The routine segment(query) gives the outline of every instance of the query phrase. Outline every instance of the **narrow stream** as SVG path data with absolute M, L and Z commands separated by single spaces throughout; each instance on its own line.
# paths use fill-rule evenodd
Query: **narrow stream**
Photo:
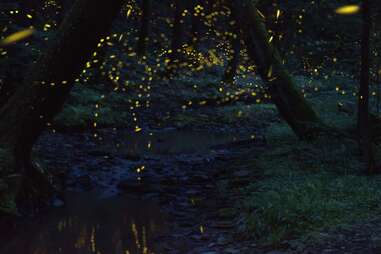
M 155 203 L 149 200 L 142 200 L 138 194 L 134 196 L 118 195 L 105 198 L 101 198 L 102 194 L 97 189 L 90 192 L 66 192 L 65 206 L 58 208 L 50 208 L 45 214 L 41 214 L 35 218 L 29 219 L 22 228 L 18 227 L 16 234 L 8 238 L 12 239 L 7 244 L 1 243 L 0 254 L 88 254 L 92 253 L 101 254 L 141 254 L 164 253 L 159 251 L 157 245 L 160 241 L 160 237 L 170 231 L 173 224 Z M 113 174 L 112 167 L 107 171 L 115 177 L 122 179 L 127 173 L 130 158 L 135 157 L 144 162 L 144 158 L 153 156 L 168 163 L 168 155 L 171 159 L 173 155 L 206 154 L 215 146 L 248 139 L 242 135 L 219 133 L 182 131 L 173 130 L 156 133 L 141 133 L 121 132 L 111 137 L 105 138 L 101 145 L 94 148 L 119 154 L 117 157 L 127 155 L 126 166 L 119 166 L 120 170 Z M 67 156 L 69 161 L 70 157 L 76 159 L 75 151 L 71 151 L 70 145 L 67 151 L 61 152 L 59 156 Z M 63 134 L 58 141 L 49 137 L 49 144 L 61 144 L 63 140 L 70 143 Z M 110 175 L 105 174 L 103 182 L 109 181 Z M 8 233 L 0 229 L 0 235 Z M 101 171 L 99 163 L 95 170 Z M 88 174 L 94 175 L 97 171 L 92 171 Z M 77 147 L 74 141 L 71 147 Z M 52 151 L 58 155 L 59 151 Z M 98 155 L 92 155 L 98 159 Z M 77 142 L 82 142 L 80 138 Z M 77 148 L 83 150 L 86 148 Z
M 107 143 L 109 149 L 113 149 L 111 145 L 118 148 L 128 154 L 133 156 L 168 155 L 182 154 L 203 153 L 208 152 L 213 147 L 239 141 L 251 139 L 251 136 L 246 134 L 220 132 L 206 131 L 177 130 L 164 130 L 166 131 L 154 132 L 141 132 L 137 133 L 124 131 L 118 133 L 118 139 Z

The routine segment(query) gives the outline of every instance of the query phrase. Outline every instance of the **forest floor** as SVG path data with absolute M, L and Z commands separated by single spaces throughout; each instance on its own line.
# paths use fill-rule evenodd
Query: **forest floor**
M 380 187 L 381 177 L 364 177 L 355 142 L 339 137 L 323 137 L 311 144 L 298 141 L 288 127 L 279 118 L 276 108 L 272 104 L 233 103 L 222 106 L 215 105 L 184 110 L 181 106 L 190 93 L 176 100 L 163 100 L 167 95 L 162 94 L 153 100 L 154 107 L 139 111 L 142 120 L 130 123 L 131 116 L 118 114 L 126 108 L 118 108 L 116 101 L 101 103 L 106 120 L 98 119 L 104 127 L 117 123 L 118 128 L 100 128 L 84 131 L 78 131 L 90 126 L 94 118 L 94 104 L 99 103 L 99 94 L 91 90 L 79 90 L 72 95 L 80 98 L 84 93 L 94 93 L 83 101 L 72 97 L 63 114 L 52 126 L 65 132 L 47 132 L 42 138 L 35 151 L 41 165 L 52 172 L 59 183 L 68 193 L 64 202 L 58 198 L 52 201 L 52 205 L 57 207 L 58 215 L 48 216 L 53 212 L 47 211 L 41 215 L 44 219 L 30 225 L 21 223 L 17 236 L 1 253 L 17 253 L 14 248 L 47 249 L 48 253 L 55 253 L 59 247 L 65 253 L 74 253 L 72 248 L 83 253 L 90 252 L 94 236 L 84 233 L 94 227 L 101 240 L 96 237 L 96 242 L 102 242 L 101 253 L 115 252 L 115 237 L 128 246 L 130 253 L 143 253 L 144 246 L 149 251 L 157 253 L 198 253 L 202 254 L 233 253 L 379 253 L 381 248 L 380 230 L 381 220 L 379 216 L 381 195 Z M 348 103 L 354 102 L 350 96 L 341 94 L 335 87 L 323 90 L 324 84 L 315 81 L 307 96 L 328 124 L 347 129 L 353 121 L 354 115 L 337 112 L 337 102 Z M 118 196 L 128 197 L 124 202 L 136 204 L 122 213 L 132 214 L 121 218 L 115 207 L 102 208 L 102 204 Z M 112 217 L 116 228 L 110 229 L 104 224 Z M 81 198 L 81 193 L 92 193 L 96 191 L 95 198 Z M 103 241 L 113 235 L 112 244 L 106 246 Z M 79 228 L 66 226 L 73 219 Z M 136 123 L 144 130 L 135 132 Z M 126 98 L 116 97 L 123 104 Z M 73 196 L 78 196 L 78 200 L 72 201 Z M 82 248 L 77 242 L 83 242 Z M 82 105 L 74 105 L 80 101 Z

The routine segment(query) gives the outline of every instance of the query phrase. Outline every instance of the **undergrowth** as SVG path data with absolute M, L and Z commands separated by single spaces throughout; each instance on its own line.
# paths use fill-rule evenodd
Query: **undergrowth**
M 241 162 L 252 165 L 251 170 L 261 172 L 262 178 L 241 189 L 243 200 L 237 203 L 237 209 L 240 215 L 240 232 L 254 238 L 260 243 L 266 245 L 278 246 L 296 240 L 304 241 L 317 239 L 313 237 L 321 230 L 347 226 L 353 223 L 366 220 L 379 215 L 381 211 L 381 176 L 366 176 L 356 141 L 341 137 L 323 136 L 314 141 L 309 143 L 298 140 L 287 125 L 283 123 L 276 123 L 266 129 L 267 145 L 263 152 L 249 161 Z M 352 117 L 337 113 L 336 102 L 332 97 L 337 96 L 333 92 L 319 96 L 313 97 L 312 102 L 318 110 L 324 121 L 332 125 L 345 129 L 351 128 L 354 123 Z

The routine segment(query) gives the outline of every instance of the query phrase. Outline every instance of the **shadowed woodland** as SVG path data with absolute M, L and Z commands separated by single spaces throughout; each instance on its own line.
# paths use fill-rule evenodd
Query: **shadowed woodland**
M 4 0 L 0 5 L 0 253 L 101 253 L 189 253 L 210 254 L 259 253 L 274 254 L 297 253 L 381 253 L 381 163 L 380 159 L 381 107 L 380 8 L 376 1 L 364 0 L 326 1 L 230 0 Z

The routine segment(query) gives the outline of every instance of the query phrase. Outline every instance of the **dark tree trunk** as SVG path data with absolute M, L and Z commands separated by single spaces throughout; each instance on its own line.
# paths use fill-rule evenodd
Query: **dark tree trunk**
M 196 10 L 197 6 L 203 6 L 202 3 L 204 1 L 198 0 L 194 0 L 192 7 L 191 28 L 191 36 L 189 45 L 190 44 L 196 46 L 197 46 L 197 44 L 201 35 L 202 23 L 202 19 L 201 12 L 197 12 Z
M 233 16 L 234 12 L 231 13 L 233 25 L 232 26 L 232 35 L 233 33 L 231 40 L 231 55 L 228 62 L 227 67 L 224 74 L 223 81 L 224 82 L 230 84 L 234 83 L 234 78 L 237 72 L 240 60 L 241 44 L 241 33 L 237 22 L 237 18 Z
M 258 13 L 254 3 L 250 0 L 236 0 L 230 2 L 232 11 L 236 12 L 237 20 L 240 25 L 242 32 L 242 37 L 248 49 L 248 53 L 257 66 L 258 73 L 266 84 L 269 90 L 272 100 L 277 107 L 281 115 L 300 139 L 305 139 L 315 135 L 316 127 L 322 125 L 317 115 L 301 94 L 297 90 L 293 79 L 283 65 L 278 51 L 269 40 L 269 36 L 262 19 Z
M 206 8 L 207 8 L 206 12 L 208 15 L 212 13 L 213 13 L 214 9 L 214 6 L 216 2 L 216 0 L 207 0 L 206 3 Z
M 137 46 L 137 53 L 139 57 L 141 57 L 145 55 L 146 50 L 149 39 L 150 28 L 152 12 L 152 0 L 143 0 L 142 3 L 142 16 L 140 29 L 139 34 L 139 38 Z
M 362 9 L 363 22 L 362 29 L 362 43 L 361 47 L 362 49 L 361 72 L 361 77 L 358 101 L 358 120 L 359 142 L 366 164 L 367 172 L 370 174 L 376 173 L 375 159 L 372 147 L 372 136 L 369 115 L 369 95 L 370 73 L 370 43 L 371 21 L 370 0 L 363 0 Z
M 234 83 L 234 78 L 237 72 L 240 60 L 241 44 L 240 36 L 236 34 L 236 36 L 232 41 L 232 55 L 230 59 L 229 60 L 226 70 L 225 70 L 223 82 L 230 84 Z
M 45 52 L 33 66 L 26 76 L 24 82 L 18 86 L 14 94 L 0 110 L 0 177 L 6 180 L 9 187 L 7 191 L 0 193 L 0 210 L 7 210 L 7 204 L 12 203 L 17 196 L 24 190 L 26 194 L 31 194 L 33 189 L 37 194 L 41 187 L 41 172 L 31 165 L 31 153 L 32 147 L 47 125 L 61 109 L 73 85 L 74 80 L 78 77 L 90 56 L 96 49 L 100 39 L 107 34 L 115 17 L 119 13 L 123 0 L 96 1 L 92 0 L 78 0 L 67 15 L 59 29 L 55 38 L 51 39 L 50 44 Z
M 185 21 L 183 15 L 185 8 L 185 4 L 183 0 L 175 0 L 175 13 L 173 30 L 171 46 L 171 51 L 169 55 L 169 60 L 168 67 L 169 73 L 171 73 L 173 69 L 177 68 L 181 62 L 181 52 L 183 44 L 184 38 L 184 23 Z

